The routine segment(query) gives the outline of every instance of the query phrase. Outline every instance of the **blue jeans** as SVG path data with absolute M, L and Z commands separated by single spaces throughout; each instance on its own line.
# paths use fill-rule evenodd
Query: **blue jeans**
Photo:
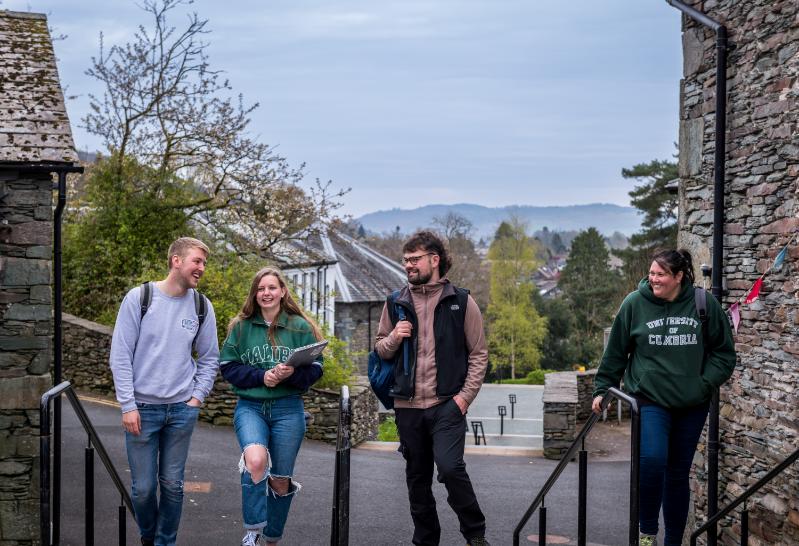
M 137 403 L 141 421 L 141 434 L 136 436 L 126 431 L 125 438 L 132 483 L 132 499 L 137 523 L 142 537 L 154 541 L 157 546 L 174 546 L 182 510 L 184 470 L 193 430 L 200 410 L 182 402 L 169 404 L 151 404 Z M 156 493 L 160 483 L 160 500 Z
M 272 400 L 260 401 L 239 399 L 235 410 L 234 427 L 243 454 L 247 447 L 257 445 L 265 447 L 269 454 L 270 464 L 264 476 L 258 483 L 254 483 L 250 473 L 244 466 L 240 466 L 241 474 L 243 518 L 245 530 L 262 530 L 267 541 L 276 542 L 281 539 L 293 496 L 300 490 L 301 485 L 291 479 L 293 474 L 295 461 L 305 433 L 304 407 L 302 399 L 298 394 Z M 279 494 L 269 486 L 269 477 L 289 478 L 289 488 L 286 494 Z
M 696 407 L 680 410 L 669 410 L 657 405 L 642 405 L 641 410 L 640 476 L 640 532 L 651 535 L 657 535 L 659 513 L 662 505 L 665 528 L 664 546 L 681 545 L 687 518 L 690 497 L 689 486 L 689 474 L 696 447 L 705 423 L 709 407 L 706 403 Z

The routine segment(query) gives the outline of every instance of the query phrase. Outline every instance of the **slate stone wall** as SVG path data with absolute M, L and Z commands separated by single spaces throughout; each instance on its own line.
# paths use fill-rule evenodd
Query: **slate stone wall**
M 335 336 L 347 343 L 353 359 L 357 366 L 358 374 L 367 375 L 368 354 L 373 348 L 383 306 L 383 302 L 377 303 L 364 302 L 358 303 L 346 303 L 336 302 L 336 315 Z
M 21 175 L 15 172 L 0 172 L 0 545 L 7 546 L 37 544 L 39 522 L 39 403 L 41 395 L 51 387 L 50 365 L 52 361 L 51 249 L 52 241 L 52 181 L 49 175 Z
M 733 47 L 728 62 L 728 122 L 724 241 L 724 275 L 728 292 L 723 299 L 725 308 L 742 297 L 771 263 L 799 225 L 796 202 L 799 168 L 799 3 L 794 0 L 716 0 L 690 3 L 727 26 Z M 735 340 L 740 362 L 731 381 L 721 389 L 720 507 L 724 505 L 799 446 L 799 280 L 799 244 L 792 244 L 782 270 L 766 275 L 758 301 L 742 308 L 740 329 Z M 692 250 L 696 264 L 711 263 L 715 100 L 715 34 L 684 18 L 684 78 L 681 83 L 680 126 L 680 244 Z M 795 464 L 764 490 L 750 506 L 750 544 L 799 544 L 799 469 Z M 695 467 L 697 479 L 691 482 L 699 520 L 706 510 L 705 448 L 702 440 Z M 721 538 L 723 544 L 738 544 L 740 529 L 737 516 L 724 522 Z

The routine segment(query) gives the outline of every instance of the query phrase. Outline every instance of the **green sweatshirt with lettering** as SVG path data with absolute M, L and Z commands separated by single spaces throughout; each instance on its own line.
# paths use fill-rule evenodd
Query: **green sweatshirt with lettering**
M 625 391 L 670 409 L 687 408 L 701 404 L 710 398 L 713 388 L 721 386 L 732 374 L 736 361 L 736 356 L 729 320 L 716 299 L 711 294 L 707 294 L 708 348 L 705 352 L 702 326 L 695 302 L 695 289 L 685 280 L 676 299 L 671 302 L 655 297 L 646 277 L 639 284 L 638 290 L 629 294 L 623 301 L 613 322 L 610 337 L 595 379 L 594 396 L 604 395 L 610 387 L 618 387 L 623 376 Z

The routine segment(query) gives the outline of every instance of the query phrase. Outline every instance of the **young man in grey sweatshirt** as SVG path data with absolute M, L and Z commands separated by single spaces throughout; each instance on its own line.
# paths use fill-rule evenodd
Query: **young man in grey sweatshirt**
M 204 271 L 209 252 L 208 247 L 199 240 L 186 237 L 175 240 L 168 250 L 169 271 L 166 279 L 151 284 L 152 298 L 145 315 L 141 316 L 143 294 L 141 285 L 129 291 L 121 304 L 112 339 L 110 361 L 117 398 L 120 404 L 132 482 L 132 498 L 142 545 L 171 546 L 175 544 L 183 504 L 183 476 L 192 433 L 201 405 L 213 386 L 218 367 L 219 352 L 214 311 L 209 301 L 204 322 L 199 324 L 194 292 Z M 196 361 L 192 356 L 193 344 L 197 354 Z M 156 493 L 160 483 L 160 500 Z

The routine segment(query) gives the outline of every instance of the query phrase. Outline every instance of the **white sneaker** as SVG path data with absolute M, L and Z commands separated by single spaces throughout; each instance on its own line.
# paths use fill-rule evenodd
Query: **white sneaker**
M 260 531 L 247 531 L 247 534 L 243 538 L 241 542 L 241 546 L 257 546 L 259 542 Z

